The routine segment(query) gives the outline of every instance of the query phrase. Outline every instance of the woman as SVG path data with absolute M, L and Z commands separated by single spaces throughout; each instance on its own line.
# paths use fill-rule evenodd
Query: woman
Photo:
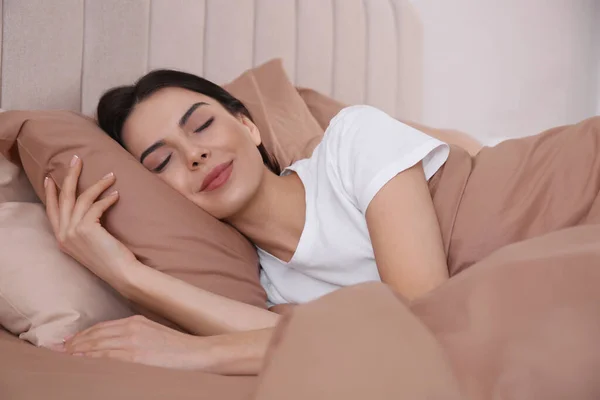
M 304 303 L 341 287 L 379 279 L 409 299 L 422 296 L 449 278 L 439 227 L 426 181 L 447 161 L 448 145 L 407 126 L 371 106 L 356 106 L 343 109 L 332 121 L 322 141 L 309 159 L 299 161 L 282 172 L 261 144 L 260 133 L 243 104 L 220 87 L 199 77 L 175 71 L 154 71 L 133 85 L 114 89 L 105 94 L 98 105 L 98 124 L 148 169 L 211 215 L 232 225 L 256 245 L 262 266 L 261 281 L 272 304 Z M 65 351 L 78 355 L 115 358 L 168 367 L 203 369 L 224 374 L 257 373 L 279 315 L 209 293 L 142 265 L 130 251 L 101 227 L 100 217 L 118 198 L 118 192 L 97 200 L 118 178 L 111 173 L 77 197 L 75 192 L 83 161 L 74 156 L 60 196 L 53 180 L 45 178 L 47 213 L 62 249 L 130 299 L 169 317 L 195 334 L 214 336 L 202 337 L 183 334 L 140 317 L 100 324 L 65 340 Z

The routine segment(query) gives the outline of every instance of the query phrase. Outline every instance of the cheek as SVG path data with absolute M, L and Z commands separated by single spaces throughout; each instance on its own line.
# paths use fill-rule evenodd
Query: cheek
M 212 141 L 215 145 L 216 148 L 226 149 L 229 151 L 238 153 L 245 152 L 248 147 L 254 146 L 251 135 L 245 125 L 233 118 L 223 121 L 222 125 L 218 126 L 219 129 L 214 131 L 214 136 L 211 137 Z
M 171 165 L 169 169 L 157 176 L 171 187 L 184 196 L 189 197 L 192 193 L 186 177 L 185 171 L 182 171 L 181 168 L 177 168 L 175 165 Z

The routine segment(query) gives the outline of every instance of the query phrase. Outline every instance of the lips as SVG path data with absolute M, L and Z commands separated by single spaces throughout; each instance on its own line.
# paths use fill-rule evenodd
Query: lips
M 203 181 L 200 190 L 205 192 L 214 190 L 220 187 L 227 182 L 231 174 L 233 160 L 216 166 L 210 171 Z

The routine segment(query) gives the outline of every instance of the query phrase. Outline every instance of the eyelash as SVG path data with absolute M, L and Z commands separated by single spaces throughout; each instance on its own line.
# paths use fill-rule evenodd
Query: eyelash
M 214 117 L 211 117 L 209 120 L 193 132 L 197 133 L 200 132 L 205 129 L 209 127 L 213 122 L 214 121 Z
M 153 172 L 158 173 L 162 172 L 167 165 L 170 160 L 172 156 L 172 154 L 170 154 L 161 164 L 154 169 L 153 168 Z M 194 131 L 194 133 L 198 133 L 204 130 L 210 126 L 214 121 L 214 117 L 211 117 L 207 122 Z
M 172 154 L 170 154 L 161 164 L 154 169 L 153 168 L 153 172 L 158 173 L 162 172 L 170 160 L 172 156 Z

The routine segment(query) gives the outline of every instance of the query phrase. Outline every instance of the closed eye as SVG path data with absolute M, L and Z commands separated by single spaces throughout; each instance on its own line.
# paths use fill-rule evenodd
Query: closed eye
M 162 172 L 167 165 L 170 160 L 172 156 L 172 154 L 170 154 L 162 163 L 152 170 L 153 172 L 158 173 Z
M 193 132 L 198 133 L 209 127 L 213 122 L 214 121 L 214 117 L 211 117 L 209 120 Z

